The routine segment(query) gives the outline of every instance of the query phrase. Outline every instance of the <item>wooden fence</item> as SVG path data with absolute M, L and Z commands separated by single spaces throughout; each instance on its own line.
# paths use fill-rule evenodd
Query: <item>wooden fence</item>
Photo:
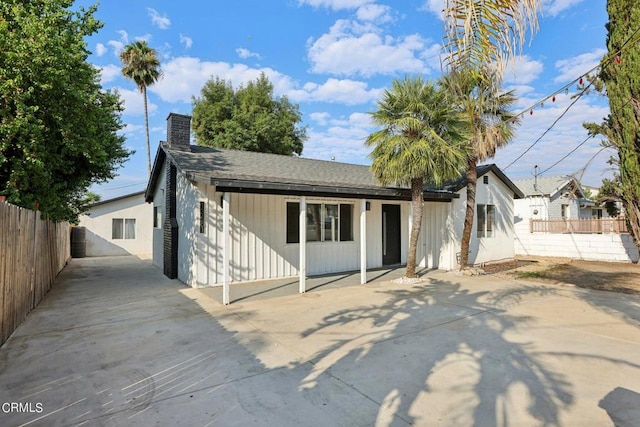
M 580 233 L 584 234 L 595 233 L 628 233 L 626 221 L 624 218 L 605 218 L 600 219 L 576 219 L 530 220 L 530 233 Z
M 50 289 L 58 273 L 63 269 L 70 257 L 70 247 L 69 222 L 54 222 L 40 219 L 40 213 L 11 205 L 5 202 L 0 202 L 0 346 L 4 343 L 32 309 L 36 307 L 43 297 Z

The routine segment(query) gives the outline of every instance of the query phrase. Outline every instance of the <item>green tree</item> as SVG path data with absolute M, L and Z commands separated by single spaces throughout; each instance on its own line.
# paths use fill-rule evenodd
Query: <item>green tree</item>
M 607 11 L 610 19 L 606 26 L 608 32 L 607 39 L 608 54 L 602 60 L 599 78 L 605 88 L 609 100 L 610 114 L 602 125 L 589 124 L 585 125 L 591 134 L 601 134 L 607 138 L 606 144 L 617 150 L 617 158 L 613 162 L 618 164 L 618 172 L 610 186 L 612 194 L 618 197 L 622 203 L 630 231 L 636 244 L 640 249 L 640 42 L 640 3 L 626 0 L 607 0 Z
M 489 83 L 501 83 L 501 77 L 507 62 L 515 56 L 525 42 L 527 32 L 532 36 L 538 29 L 538 16 L 543 0 L 446 0 L 444 12 L 445 29 L 444 48 L 448 55 L 446 60 L 452 69 L 468 68 L 481 77 L 499 78 L 495 80 L 488 79 Z M 489 64 L 498 71 L 497 76 L 483 74 Z
M 69 0 L 43 0 L 37 1 L 3 0 L 0 4 L 0 194 L 7 196 L 10 203 L 29 208 L 38 205 L 45 216 L 58 220 L 65 219 L 73 221 L 77 216 L 77 207 L 89 185 L 113 178 L 114 172 L 131 155 L 124 147 L 124 138 L 116 133 L 123 127 L 121 120 L 122 105 L 117 94 L 102 90 L 99 81 L 99 71 L 87 61 L 88 53 L 84 39 L 97 31 L 103 25 L 94 18 L 96 7 L 74 11 L 70 10 L 73 2 Z
M 156 54 L 155 50 L 149 47 L 146 41 L 136 41 L 126 46 L 120 54 L 120 58 L 122 63 L 122 74 L 133 81 L 143 96 L 144 106 L 145 124 L 147 157 L 148 175 L 149 177 L 151 170 L 150 149 L 150 143 L 148 117 L 148 107 L 147 88 L 157 82 L 161 75 L 160 62 Z
M 197 144 L 205 146 L 250 151 L 290 155 L 302 153 L 303 143 L 306 139 L 306 128 L 300 127 L 301 117 L 298 106 L 289 102 L 286 96 L 273 98 L 273 86 L 265 75 L 261 74 L 257 79 L 234 91 L 231 83 L 216 77 L 209 80 L 201 91 L 201 96 L 193 99 L 193 128 Z
M 514 139 L 514 128 L 518 121 L 515 115 L 510 111 L 516 100 L 514 92 L 498 93 L 492 79 L 488 81 L 480 77 L 470 69 L 461 69 L 443 77 L 443 84 L 447 91 L 451 102 L 463 117 L 468 129 L 470 137 L 467 141 L 469 155 L 467 160 L 466 171 L 466 209 L 461 246 L 460 269 L 468 267 L 470 242 L 476 206 L 475 199 L 477 183 L 477 165 L 494 156 L 498 148 L 505 146 Z
M 381 128 L 367 138 L 366 145 L 374 148 L 369 156 L 373 159 L 371 168 L 378 181 L 384 185 L 410 186 L 412 198 L 412 213 L 413 217 L 406 271 L 406 276 L 410 278 L 416 277 L 416 250 L 422 219 L 425 184 L 438 187 L 447 182 L 458 178 L 466 163 L 467 155 L 464 131 L 465 125 L 460 116 L 449 103 L 445 94 L 438 86 L 419 77 L 406 77 L 401 80 L 393 80 L 391 90 L 386 89 L 376 112 L 372 113 L 373 122 Z

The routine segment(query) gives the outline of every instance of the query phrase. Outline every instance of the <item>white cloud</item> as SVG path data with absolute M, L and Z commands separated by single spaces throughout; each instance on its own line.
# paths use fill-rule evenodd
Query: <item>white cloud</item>
M 308 140 L 304 143 L 303 157 L 328 160 L 333 158 L 338 162 L 356 163 L 363 164 L 363 159 L 367 159 L 370 149 L 364 145 L 364 141 L 374 131 L 369 115 L 362 113 L 354 113 L 345 118 L 333 118 L 327 113 L 322 113 L 324 122 L 330 126 L 323 129 L 318 129 L 312 128 L 308 133 Z
M 121 37 L 117 40 L 110 40 L 106 43 L 113 48 L 115 56 L 119 56 L 120 52 L 123 50 L 125 45 L 129 43 L 129 37 L 127 32 L 123 30 L 118 30 L 117 32 Z
M 372 3 L 376 0 L 299 0 L 297 4 L 304 5 L 308 5 L 317 8 L 322 7 L 334 10 L 356 9 L 366 4 Z
M 180 43 L 184 45 L 185 49 L 189 50 L 192 46 L 193 42 L 192 38 L 182 35 L 184 34 L 179 34 L 179 37 Z
M 115 89 L 119 93 L 121 98 L 124 102 L 125 109 L 123 115 L 144 115 L 144 99 L 141 93 L 137 90 L 131 90 L 119 87 L 113 89 Z M 157 111 L 158 107 L 157 105 L 153 103 L 148 98 L 148 111 L 150 116 Z
M 392 14 L 392 10 L 389 6 L 370 3 L 363 5 L 357 9 L 356 16 L 359 20 L 364 21 L 375 22 L 379 24 L 390 22 L 394 20 Z
M 366 82 L 330 78 L 322 84 L 310 82 L 301 85 L 288 76 L 268 67 L 258 68 L 253 68 L 243 64 L 231 64 L 223 62 L 208 62 L 192 57 L 178 57 L 170 60 L 163 65 L 163 79 L 147 89 L 156 94 L 165 102 L 174 102 L 190 103 L 193 96 L 199 96 L 201 89 L 210 78 L 215 77 L 231 82 L 234 87 L 256 79 L 263 73 L 267 76 L 274 87 L 275 96 L 285 95 L 294 102 L 317 102 L 338 103 L 348 105 L 354 105 L 367 103 L 378 98 L 383 89 L 379 88 L 369 88 Z
M 311 71 L 317 73 L 328 73 L 338 75 L 354 75 L 371 76 L 377 74 L 393 74 L 399 72 L 408 73 L 415 72 L 428 73 L 431 69 L 426 65 L 431 62 L 426 57 L 431 57 L 435 52 L 439 52 L 439 47 L 434 44 L 430 44 L 418 34 L 401 37 L 381 36 L 377 27 L 370 25 L 364 25 L 348 20 L 338 20 L 331 28 L 329 32 L 314 40 L 308 41 L 308 56 L 312 66 Z
M 584 0 L 545 0 L 543 3 L 543 9 L 545 13 L 553 17 L 557 16 L 560 13 L 582 2 Z
M 96 46 L 95 54 L 99 57 L 104 55 L 107 51 L 108 50 L 106 46 L 105 45 L 101 43 L 97 43 Z
M 171 23 L 170 19 L 166 15 L 162 15 L 153 8 L 146 8 L 153 24 L 161 29 L 168 29 Z
M 315 112 L 309 114 L 310 118 L 319 125 L 322 126 L 326 126 L 330 117 L 330 113 L 326 112 Z
M 252 52 L 245 48 L 238 48 L 235 50 L 239 57 L 243 59 L 246 59 L 252 57 L 259 59 L 261 59 L 261 56 L 257 53 Z
M 528 84 L 536 80 L 543 70 L 544 65 L 541 61 L 533 60 L 528 55 L 520 55 L 508 64 L 504 74 L 504 79 L 506 83 L 510 83 L 520 85 Z
M 121 69 L 118 65 L 111 64 L 107 65 L 98 67 L 100 71 L 101 75 L 101 84 L 104 85 L 114 80 L 121 75 Z
M 556 68 L 560 71 L 560 75 L 553 80 L 559 83 L 569 82 L 579 77 L 593 68 L 598 65 L 601 59 L 607 52 L 605 49 L 599 48 L 589 52 L 573 57 L 557 61 L 555 64 Z
M 446 0 L 425 0 L 424 5 L 420 9 L 426 11 L 431 12 L 437 16 L 442 19 L 443 17 L 443 12 L 445 5 Z
M 305 84 L 301 89 L 293 89 L 289 91 L 288 96 L 293 100 L 297 102 L 317 102 L 338 103 L 346 105 L 355 105 L 364 104 L 376 99 L 383 89 L 368 89 L 367 83 L 359 81 L 350 80 L 346 79 L 342 80 L 333 78 L 329 78 L 324 84 L 309 83 Z

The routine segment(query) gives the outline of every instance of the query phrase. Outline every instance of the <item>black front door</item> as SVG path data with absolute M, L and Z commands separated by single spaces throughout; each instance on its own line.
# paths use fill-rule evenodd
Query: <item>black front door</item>
M 400 251 L 401 246 L 400 231 L 400 205 L 396 205 L 382 204 L 382 233 L 383 265 L 389 265 L 398 264 L 401 262 Z

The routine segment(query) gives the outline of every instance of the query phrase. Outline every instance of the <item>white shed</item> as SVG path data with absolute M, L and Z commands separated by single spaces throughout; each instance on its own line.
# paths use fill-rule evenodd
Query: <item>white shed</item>
M 98 202 L 92 205 L 88 211 L 79 217 L 79 226 L 86 227 L 86 255 L 90 257 L 124 255 L 136 255 L 142 257 L 150 257 L 152 253 L 153 207 L 144 201 L 144 191 L 134 193 Z

